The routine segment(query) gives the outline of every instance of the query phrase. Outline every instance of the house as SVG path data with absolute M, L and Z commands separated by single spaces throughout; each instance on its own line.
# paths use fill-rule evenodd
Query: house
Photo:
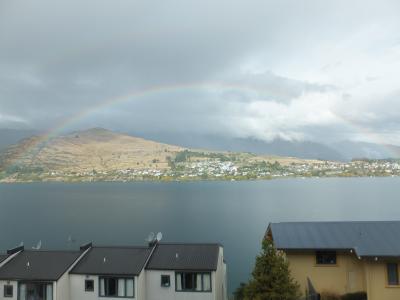
M 223 250 L 222 246 L 215 244 L 159 244 L 156 247 L 146 267 L 147 300 L 192 299 L 204 299 L 210 300 L 227 299 L 226 265 L 224 261 Z
M 53 251 L 31 250 L 26 250 L 22 247 L 8 251 L 8 256 L 0 268 L 0 299 L 19 300 L 29 300 L 33 299 L 42 300 L 69 300 L 69 271 L 79 259 L 85 254 L 86 248 L 81 248 L 81 251 Z
M 223 247 L 217 244 L 187 244 L 154 242 L 147 246 L 100 247 L 89 244 L 81 247 L 80 251 L 58 251 L 26 250 L 22 247 L 11 250 L 7 255 L 0 256 L 4 263 L 0 263 L 0 300 L 99 300 L 105 298 L 112 300 L 122 298 L 143 300 L 170 299 L 227 300 L 226 266 L 223 254 Z
M 385 222 L 304 222 L 282 223 L 270 223 L 265 237 L 272 239 L 276 248 L 283 251 L 288 261 L 292 275 L 300 285 L 303 291 L 308 290 L 314 290 L 319 293 L 330 292 L 342 295 L 348 293 L 365 292 L 370 300 L 389 300 L 400 299 L 400 283 L 399 276 L 400 254 L 400 221 Z
M 144 267 L 148 260 L 153 249 L 150 247 L 92 247 L 82 260 L 70 271 L 71 295 L 70 300 L 74 300 L 89 299 L 87 300 L 102 299 L 103 297 L 114 298 L 134 298 L 140 300 L 145 300 L 145 281 Z

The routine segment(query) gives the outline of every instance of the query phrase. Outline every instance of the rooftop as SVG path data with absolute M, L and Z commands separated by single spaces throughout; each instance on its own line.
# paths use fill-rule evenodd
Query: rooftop
M 146 269 L 153 270 L 206 270 L 208 271 L 217 269 L 218 258 L 220 245 L 218 244 L 191 244 L 160 243 L 156 247 L 152 256 L 147 265 Z
M 286 250 L 354 250 L 358 256 L 363 257 L 373 256 L 380 257 L 400 257 L 400 221 L 354 221 L 352 222 L 299 222 L 271 223 L 269 229 L 272 234 L 275 246 L 279 249 Z
M 34 280 L 53 281 L 58 280 L 77 259 L 82 253 L 78 251 L 53 251 L 31 250 L 26 250 L 20 252 L 11 260 L 4 265 L 0 270 L 0 280 L 10 280 L 14 279 L 19 280 Z
M 76 274 L 107 275 L 138 275 L 143 268 L 151 252 L 151 248 L 147 247 L 92 247 L 89 251 L 69 273 Z
M 8 256 L 4 254 L 0 254 L 0 263 L 4 261 Z

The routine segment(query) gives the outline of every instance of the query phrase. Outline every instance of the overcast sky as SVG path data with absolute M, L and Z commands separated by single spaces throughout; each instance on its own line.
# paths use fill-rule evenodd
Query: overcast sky
M 22 128 L 51 129 L 78 115 L 65 129 L 69 130 L 98 126 L 125 131 L 148 133 L 189 134 L 194 133 L 256 138 L 267 140 L 276 138 L 324 142 L 347 139 L 400 144 L 400 1 L 363 1 L 251 0 L 154 1 L 148 0 L 34 0 L 0 0 L 0 128 Z M 126 97 L 155 87 L 158 92 Z M 107 106 L 99 104 L 116 98 L 124 100 Z

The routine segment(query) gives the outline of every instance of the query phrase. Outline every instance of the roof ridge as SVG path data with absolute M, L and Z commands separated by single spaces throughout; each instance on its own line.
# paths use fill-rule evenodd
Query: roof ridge
M 353 220 L 351 221 L 298 221 L 278 222 L 272 222 L 269 224 L 313 224 L 328 223 L 332 224 L 333 223 L 348 223 L 346 224 L 355 223 L 353 224 L 360 223 L 400 223 L 400 220 L 369 220 L 371 221 L 365 220 L 361 220 L 359 221 Z
M 222 244 L 220 243 L 202 243 L 200 242 L 196 243 L 192 243 L 176 242 L 159 242 L 158 245 L 186 245 L 191 246 L 191 245 L 195 246 L 200 245 L 207 245 L 218 246 L 222 246 Z
M 151 249 L 151 247 L 145 246 L 120 246 L 104 245 L 100 245 L 98 246 L 93 246 L 90 248 L 94 249 L 98 248 L 109 249 Z
M 42 249 L 26 249 L 20 252 L 42 253 L 49 253 L 47 252 L 56 253 L 72 253 L 77 254 L 82 253 L 78 250 L 60 250 Z

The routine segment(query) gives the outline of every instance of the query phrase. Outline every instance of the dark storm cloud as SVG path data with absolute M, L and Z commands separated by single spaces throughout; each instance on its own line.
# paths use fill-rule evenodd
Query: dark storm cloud
M 400 111 L 399 104 L 388 100 L 396 85 L 394 78 L 397 74 L 399 53 L 397 12 L 400 8 L 397 1 L 352 1 L 267 1 L 135 1 L 121 0 L 57 1 L 43 0 L 35 1 L 3 0 L 0 5 L 0 127 L 15 127 L 51 128 L 74 115 L 89 111 L 71 127 L 102 126 L 139 132 L 162 131 L 211 133 L 256 137 L 264 139 L 279 137 L 290 139 L 324 139 L 324 133 L 336 131 L 338 137 L 347 129 L 345 119 L 381 130 L 387 120 L 394 134 L 399 127 L 393 121 L 398 115 L 388 115 L 382 101 L 393 106 L 391 111 Z M 182 88 L 136 98 L 132 97 L 123 102 L 100 109 L 95 109 L 101 102 L 157 86 L 177 86 Z

